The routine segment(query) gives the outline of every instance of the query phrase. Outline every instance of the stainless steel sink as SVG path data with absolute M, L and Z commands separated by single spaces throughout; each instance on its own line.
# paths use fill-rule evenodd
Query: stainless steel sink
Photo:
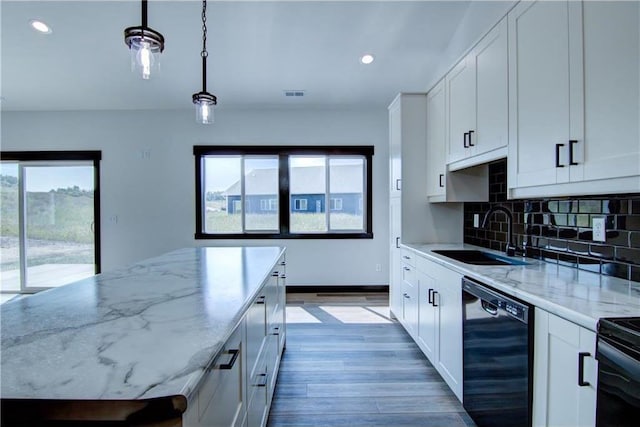
M 453 259 L 464 263 L 476 265 L 527 265 L 526 262 L 498 255 L 488 252 L 477 250 L 433 250 L 433 252 Z

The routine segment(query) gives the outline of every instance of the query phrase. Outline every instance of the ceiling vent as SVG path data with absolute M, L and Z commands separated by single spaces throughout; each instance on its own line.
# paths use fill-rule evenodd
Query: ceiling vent
M 303 90 L 285 90 L 284 93 L 285 97 L 303 97 L 305 93 L 305 91 Z

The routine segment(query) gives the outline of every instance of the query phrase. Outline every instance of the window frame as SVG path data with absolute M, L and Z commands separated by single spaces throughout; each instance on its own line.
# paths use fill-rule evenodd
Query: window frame
M 374 151 L 374 147 L 366 145 L 358 146 L 211 146 L 195 145 L 193 149 L 195 164 L 195 202 L 196 208 L 195 229 L 195 239 L 341 239 L 373 239 L 373 217 L 372 213 L 373 199 L 372 188 L 373 174 L 372 167 Z M 246 231 L 242 233 L 204 233 L 204 191 L 203 158 L 210 155 L 215 156 L 233 155 L 246 156 L 257 155 L 261 156 L 272 155 L 278 156 L 279 162 L 278 170 L 279 232 L 266 232 Z M 314 155 L 331 157 L 360 156 L 364 157 L 363 197 L 366 197 L 363 215 L 364 226 L 362 231 L 342 231 L 330 230 L 326 232 L 301 233 L 290 231 L 291 196 L 289 190 L 290 186 L 289 175 L 289 156 L 298 156 L 301 155 Z

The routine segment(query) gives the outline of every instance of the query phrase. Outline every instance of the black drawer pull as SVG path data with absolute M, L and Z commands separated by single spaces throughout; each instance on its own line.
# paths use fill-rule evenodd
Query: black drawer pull
M 259 387 L 266 387 L 267 383 L 268 383 L 267 374 L 268 373 L 263 373 L 257 375 L 259 381 L 255 384 L 254 385 L 254 386 Z
M 445 174 L 439 174 L 439 187 L 444 187 L 443 181 L 444 175 Z
M 463 142 L 464 148 L 469 148 L 468 142 L 467 141 L 467 137 L 470 136 L 469 132 L 465 132 L 463 136 Z
M 589 386 L 590 382 L 584 381 L 584 361 L 585 357 L 588 357 L 592 355 L 588 352 L 580 352 L 578 355 L 578 385 L 581 387 Z
M 274 332 L 272 332 L 272 335 L 277 336 L 279 335 L 279 327 L 275 327 L 273 328 Z
M 274 271 L 272 274 L 272 277 L 277 277 L 279 276 L 279 272 L 278 271 Z
M 265 296 L 261 296 L 257 298 L 255 302 L 257 304 L 265 304 L 265 300 L 266 298 Z
M 436 294 L 438 294 L 438 292 L 437 291 L 433 291 L 433 297 L 432 306 L 434 307 L 438 307 L 438 304 L 436 304 Z
M 472 136 L 474 132 L 475 131 L 471 130 L 468 132 L 469 136 L 469 140 L 468 144 L 470 148 L 471 147 L 475 146 L 472 142 Z
M 433 304 L 433 293 L 434 289 L 432 288 L 431 287 L 428 291 L 428 302 L 429 304 Z
M 574 144 L 576 144 L 579 142 L 576 140 L 570 140 L 569 143 L 569 165 L 578 165 L 578 163 L 576 162 L 574 162 Z
M 396 179 L 396 190 L 400 191 L 401 189 L 401 179 Z
M 219 368 L 222 370 L 228 370 L 232 369 L 238 357 L 239 353 L 239 349 L 232 349 L 227 352 L 232 356 L 228 363 L 224 364 L 220 364 Z
M 286 266 L 286 261 L 282 261 L 279 265 Z
M 410 297 L 407 293 L 403 293 L 403 297 L 409 299 L 410 299 Z
M 395 239 L 396 243 L 396 248 L 400 248 L 399 243 L 400 245 L 400 237 L 396 237 Z
M 564 167 L 564 165 L 560 164 L 560 148 L 564 146 L 564 144 L 559 143 L 555 145 L 555 157 L 556 167 L 559 168 Z

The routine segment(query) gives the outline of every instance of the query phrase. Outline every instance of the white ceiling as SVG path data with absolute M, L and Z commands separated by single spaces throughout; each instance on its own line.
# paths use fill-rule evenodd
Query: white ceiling
M 266 107 L 387 106 L 398 92 L 423 91 L 467 8 L 470 1 L 208 1 L 208 90 L 217 96 L 220 107 Z M 130 71 L 129 54 L 123 38 L 124 27 L 140 25 L 140 1 L 13 1 L 1 0 L 2 109 L 10 110 L 191 109 L 191 95 L 201 90 L 201 2 L 191 0 L 173 1 L 149 0 L 148 25 L 165 36 L 166 46 L 161 61 L 162 73 L 145 82 Z M 29 19 L 41 18 L 54 29 L 51 35 L 40 35 L 30 28 Z M 359 56 L 368 52 L 375 54 L 376 61 L 368 67 L 359 63 Z M 304 98 L 285 98 L 282 90 L 306 90 Z

